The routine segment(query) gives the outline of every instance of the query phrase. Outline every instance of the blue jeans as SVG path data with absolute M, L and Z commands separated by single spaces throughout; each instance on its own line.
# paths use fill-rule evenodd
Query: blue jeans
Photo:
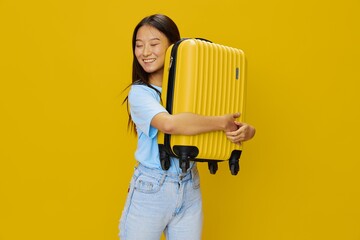
M 120 240 L 159 240 L 164 231 L 167 240 L 200 240 L 201 238 L 203 216 L 202 207 L 202 198 L 200 190 L 200 183 L 198 171 L 195 164 L 187 173 L 175 174 L 170 174 L 165 171 L 148 168 L 140 164 L 136 168 L 131 181 L 129 191 L 120 222 Z

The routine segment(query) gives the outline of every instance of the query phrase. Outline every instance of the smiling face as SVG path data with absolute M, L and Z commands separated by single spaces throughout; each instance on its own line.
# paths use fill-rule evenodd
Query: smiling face
M 145 25 L 140 27 L 136 35 L 135 54 L 137 60 L 145 72 L 149 73 L 149 77 L 150 83 L 156 85 L 161 86 L 166 51 L 170 44 L 166 36 L 161 32 L 155 28 L 149 25 Z

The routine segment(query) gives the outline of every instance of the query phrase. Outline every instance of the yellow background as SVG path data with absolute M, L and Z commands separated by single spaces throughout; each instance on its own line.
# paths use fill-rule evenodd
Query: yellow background
M 125 107 L 120 105 L 125 95 L 122 91 L 131 81 L 131 36 L 134 26 L 143 16 L 158 12 L 167 14 L 176 21 L 184 37 L 203 37 L 219 43 L 243 49 L 247 55 L 248 64 L 247 107 L 246 121 L 257 127 L 257 135 L 252 141 L 245 144 L 240 173 L 235 177 L 231 176 L 224 162 L 215 176 L 210 175 L 205 165 L 200 166 L 205 215 L 203 239 L 282 240 L 308 240 L 329 239 L 360 240 L 360 153 L 359 149 L 360 121 L 360 74 L 359 69 L 360 43 L 360 2 L 356 0 L 332 1 L 280 1 L 228 0 L 216 1 L 170 0 L 138 1 L 52 0 L 48 1 L 0 0 L 0 240 L 7 240 L 83 240 L 117 240 L 118 225 L 134 163 L 135 138 L 126 131 L 127 116 Z

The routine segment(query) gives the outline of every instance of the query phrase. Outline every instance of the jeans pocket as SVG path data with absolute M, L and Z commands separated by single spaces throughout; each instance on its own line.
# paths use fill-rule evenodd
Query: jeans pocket
M 135 185 L 135 190 L 136 190 L 143 193 L 149 193 L 149 194 L 158 192 L 159 191 L 161 186 L 160 185 L 159 180 L 149 176 L 144 175 L 140 175 L 136 180 Z

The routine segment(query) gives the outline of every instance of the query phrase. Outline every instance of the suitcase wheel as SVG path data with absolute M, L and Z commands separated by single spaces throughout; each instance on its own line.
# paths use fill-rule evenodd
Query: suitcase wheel
M 161 166 L 163 170 L 168 170 L 170 167 L 170 157 L 165 150 L 164 146 L 160 144 L 159 145 L 159 150 L 160 160 Z
M 188 160 L 184 160 L 180 161 L 180 168 L 181 168 L 183 173 L 186 173 L 190 165 Z
M 229 160 L 229 167 L 232 175 L 237 175 L 240 169 L 239 162 L 239 161 L 242 151 L 238 150 L 234 150 L 231 154 L 231 156 Z
M 208 168 L 211 174 L 216 174 L 216 173 L 218 169 L 218 163 L 216 162 L 209 161 L 208 164 Z
M 161 166 L 163 170 L 168 170 L 170 167 L 170 160 L 168 159 L 161 159 Z
M 234 163 L 230 164 L 230 170 L 232 175 L 237 175 L 239 171 L 240 167 L 239 168 L 239 163 L 237 162 L 238 163 Z

